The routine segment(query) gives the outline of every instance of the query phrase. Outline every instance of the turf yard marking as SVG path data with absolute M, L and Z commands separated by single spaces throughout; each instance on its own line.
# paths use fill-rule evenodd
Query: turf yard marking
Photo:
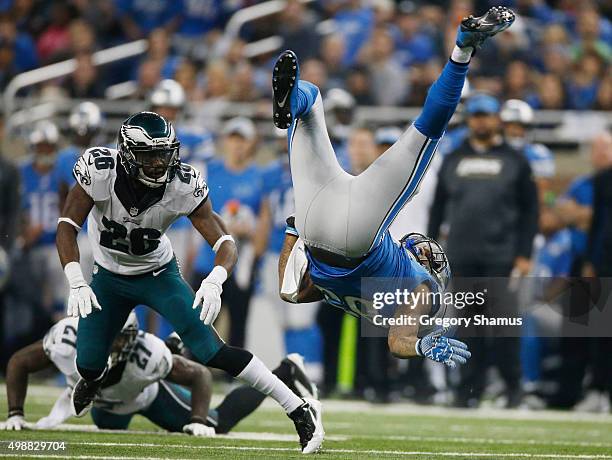
M 368 454 L 377 455 L 410 456 L 451 457 L 496 458 L 541 458 L 552 459 L 607 460 L 612 459 L 612 455 L 598 454 L 543 454 L 518 452 L 512 453 L 484 452 L 451 452 L 376 450 L 336 449 L 324 448 L 322 452 L 333 454 Z M 243 446 L 215 445 L 199 445 L 144 443 L 88 442 L 79 442 L 71 441 L 71 445 L 97 446 L 104 447 L 150 447 L 173 448 L 197 450 L 255 451 L 298 452 L 297 448 Z M 99 459 L 110 458 L 135 459 L 140 457 L 81 456 L 60 456 L 59 458 Z M 0 454 L 0 457 L 13 457 L 18 456 L 13 454 Z M 147 460 L 167 460 L 163 459 L 147 457 Z M 33 458 L 44 456 L 32 454 L 28 456 Z
M 50 458 L 69 459 L 73 459 L 110 460 L 142 460 L 144 457 L 133 457 L 125 456 L 115 457 L 106 455 L 102 456 L 78 455 L 65 455 L 43 454 L 0 454 L 0 457 L 13 457 L 24 458 Z M 149 460 L 180 460 L 180 458 L 172 457 L 151 457 L 147 456 L 146 459 Z
M 361 434 L 356 436 L 336 435 L 327 435 L 325 439 L 329 441 L 347 441 L 353 438 L 424 442 L 446 442 L 468 444 L 472 443 L 479 444 L 499 444 L 512 445 L 516 444 L 569 446 L 586 447 L 612 447 L 612 443 L 584 441 L 572 441 L 525 439 L 480 438 L 476 437 L 447 437 L 425 436 L 395 435 L 365 435 Z M 172 433 L 163 431 L 145 430 L 111 430 L 99 429 L 94 425 L 62 424 L 51 430 L 80 432 L 107 433 L 117 435 L 133 435 L 137 434 L 154 435 L 162 434 L 164 435 L 184 437 L 184 433 Z M 231 432 L 225 435 L 217 435 L 217 438 L 225 438 L 243 440 L 286 442 L 297 442 L 297 436 L 293 434 L 285 434 L 266 432 Z M 286 426 L 284 422 L 273 423 L 267 422 L 260 422 L 261 426 Z M 351 423 L 344 423 L 350 427 Z M 331 423 L 325 426 L 335 425 Z
M 424 436 L 394 435 L 360 435 L 356 438 L 361 438 L 404 441 L 429 442 L 442 442 L 488 444 L 503 444 L 512 445 L 517 444 L 540 445 L 575 446 L 584 447 L 612 447 L 612 443 L 593 442 L 585 441 L 559 441 L 553 440 L 549 441 L 545 441 L 533 439 L 502 439 L 494 438 L 446 437 Z
M 79 432 L 106 433 L 116 435 L 157 435 L 186 437 L 184 433 L 149 430 L 121 430 L 101 429 L 93 425 L 71 424 L 61 424 L 56 427 L 49 429 L 48 431 L 64 431 Z M 288 442 L 297 442 L 299 437 L 295 434 L 286 434 L 267 432 L 231 432 L 227 434 L 217 434 L 216 438 L 227 439 L 250 440 L 263 441 Z M 335 441 L 346 441 L 350 439 L 350 436 L 338 435 L 326 436 L 326 440 Z M 36 431 L 46 431 L 48 430 L 33 430 Z

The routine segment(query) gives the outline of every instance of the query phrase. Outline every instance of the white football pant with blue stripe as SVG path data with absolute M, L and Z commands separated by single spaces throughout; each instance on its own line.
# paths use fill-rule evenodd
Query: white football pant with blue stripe
M 343 170 L 338 162 L 327 131 L 322 100 L 319 94 L 309 113 L 298 119 L 290 135 L 290 158 L 295 197 L 295 224 L 300 236 L 308 246 L 320 248 L 347 257 L 356 258 L 365 255 L 376 245 L 399 211 L 415 194 L 433 156 L 438 140 L 433 140 L 422 134 L 412 124 L 403 134 L 399 140 L 358 176 L 354 176 Z

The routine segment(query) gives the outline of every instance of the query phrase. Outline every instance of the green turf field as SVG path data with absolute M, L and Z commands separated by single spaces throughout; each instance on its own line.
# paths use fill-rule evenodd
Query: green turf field
M 612 459 L 612 416 L 568 413 L 483 410 L 467 411 L 399 404 L 386 406 L 375 406 L 360 402 L 324 401 L 324 419 L 327 436 L 323 451 L 315 458 L 326 459 L 393 459 L 397 458 L 424 459 L 442 458 L 447 459 L 544 458 L 553 459 Z M 130 428 L 137 432 L 91 432 L 91 421 L 88 415 L 82 419 L 70 419 L 62 431 L 0 432 L 0 457 L 30 458 L 37 457 L 49 458 L 51 452 L 25 453 L 8 450 L 8 440 L 65 441 L 66 450 L 59 453 L 62 457 L 88 459 L 114 458 L 147 459 L 209 458 L 236 459 L 269 458 L 302 458 L 290 420 L 270 402 L 266 402 L 258 411 L 239 425 L 233 435 L 205 439 L 161 432 L 143 418 L 135 417 Z M 59 390 L 53 387 L 31 386 L 25 412 L 30 422 L 47 414 Z M 0 413 L 6 414 L 5 388 L 0 386 Z

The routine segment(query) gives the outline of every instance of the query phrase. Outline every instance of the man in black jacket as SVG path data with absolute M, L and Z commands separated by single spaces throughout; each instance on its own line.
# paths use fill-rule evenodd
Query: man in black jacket
M 538 202 L 536 188 L 528 161 L 523 155 L 504 142 L 500 133 L 499 102 L 494 97 L 480 93 L 471 97 L 466 104 L 469 137 L 461 146 L 446 157 L 441 167 L 435 196 L 431 211 L 428 233 L 431 238 L 438 238 L 442 221 L 448 222 L 450 228 L 447 240 L 447 252 L 455 278 L 466 277 L 508 277 L 512 274 L 523 276 L 529 274 L 532 242 L 537 231 L 538 215 Z M 481 326 L 472 337 L 466 339 L 474 355 L 462 373 L 456 402 L 459 406 L 472 407 L 477 405 L 485 386 L 484 372 L 487 364 L 486 349 L 494 351 L 497 358 L 496 364 L 506 384 L 507 406 L 517 406 L 521 401 L 520 384 L 519 342 L 517 337 L 493 338 L 490 346 L 486 346 L 484 331 Z M 517 304 L 510 299 L 510 292 L 498 293 L 495 298 L 505 298 L 503 311 L 497 311 L 495 316 L 506 316 L 513 311 L 507 309 Z
M 602 281 L 603 292 L 600 299 L 610 299 L 612 295 L 610 285 L 610 278 L 612 278 L 612 221 L 612 168 L 610 167 L 596 174 L 593 179 L 593 212 L 588 241 L 587 256 L 587 262 L 583 270 L 583 274 L 588 277 L 599 277 Z M 592 347 L 595 351 L 593 366 L 593 380 L 591 387 L 603 393 L 607 392 L 612 403 L 612 365 L 609 359 L 612 348 L 612 337 L 597 337 L 592 340 Z M 609 150 L 612 146 L 612 135 L 608 132 L 598 135 L 595 141 L 601 148 Z
M 4 316 L 5 290 L 8 279 L 9 261 L 9 257 L 16 235 L 19 206 L 19 185 L 18 181 L 19 175 L 15 166 L 2 156 L 2 152 L 0 152 L 0 346 L 4 345 L 4 327 L 3 320 Z M 4 354 L 0 359 L 0 373 L 4 370 L 7 358 Z M 2 145 L 3 133 L 3 121 L 0 117 L 0 146 Z

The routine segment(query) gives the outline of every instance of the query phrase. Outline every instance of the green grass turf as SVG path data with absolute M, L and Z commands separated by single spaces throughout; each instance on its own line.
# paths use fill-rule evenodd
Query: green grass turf
M 563 413 L 505 412 L 492 410 L 464 411 L 436 408 L 426 408 L 405 404 L 376 406 L 348 401 L 324 401 L 324 420 L 328 437 L 318 459 L 390 459 L 401 458 L 430 459 L 435 458 L 460 459 L 533 458 L 566 459 L 612 459 L 612 416 Z M 32 458 L 27 455 L 49 458 L 52 452 L 25 453 L 8 450 L 8 440 L 65 441 L 68 450 L 58 453 L 67 458 L 172 458 L 252 459 L 257 458 L 303 458 L 297 447 L 297 441 L 288 438 L 294 434 L 292 425 L 283 412 L 267 401 L 260 409 L 236 427 L 237 436 L 248 439 L 225 437 L 205 439 L 176 434 L 170 435 L 157 430 L 155 426 L 140 416 L 134 418 L 130 428 L 142 432 L 104 433 L 67 431 L 42 431 L 0 432 L 0 457 Z M 26 414 L 29 421 L 34 421 L 47 414 L 58 393 L 57 388 L 34 386 L 27 397 Z M 0 386 L 0 413 L 6 413 L 5 388 Z M 91 419 L 87 416 L 81 419 L 71 419 L 66 423 L 91 425 Z M 286 440 L 266 440 L 270 433 L 288 435 Z

